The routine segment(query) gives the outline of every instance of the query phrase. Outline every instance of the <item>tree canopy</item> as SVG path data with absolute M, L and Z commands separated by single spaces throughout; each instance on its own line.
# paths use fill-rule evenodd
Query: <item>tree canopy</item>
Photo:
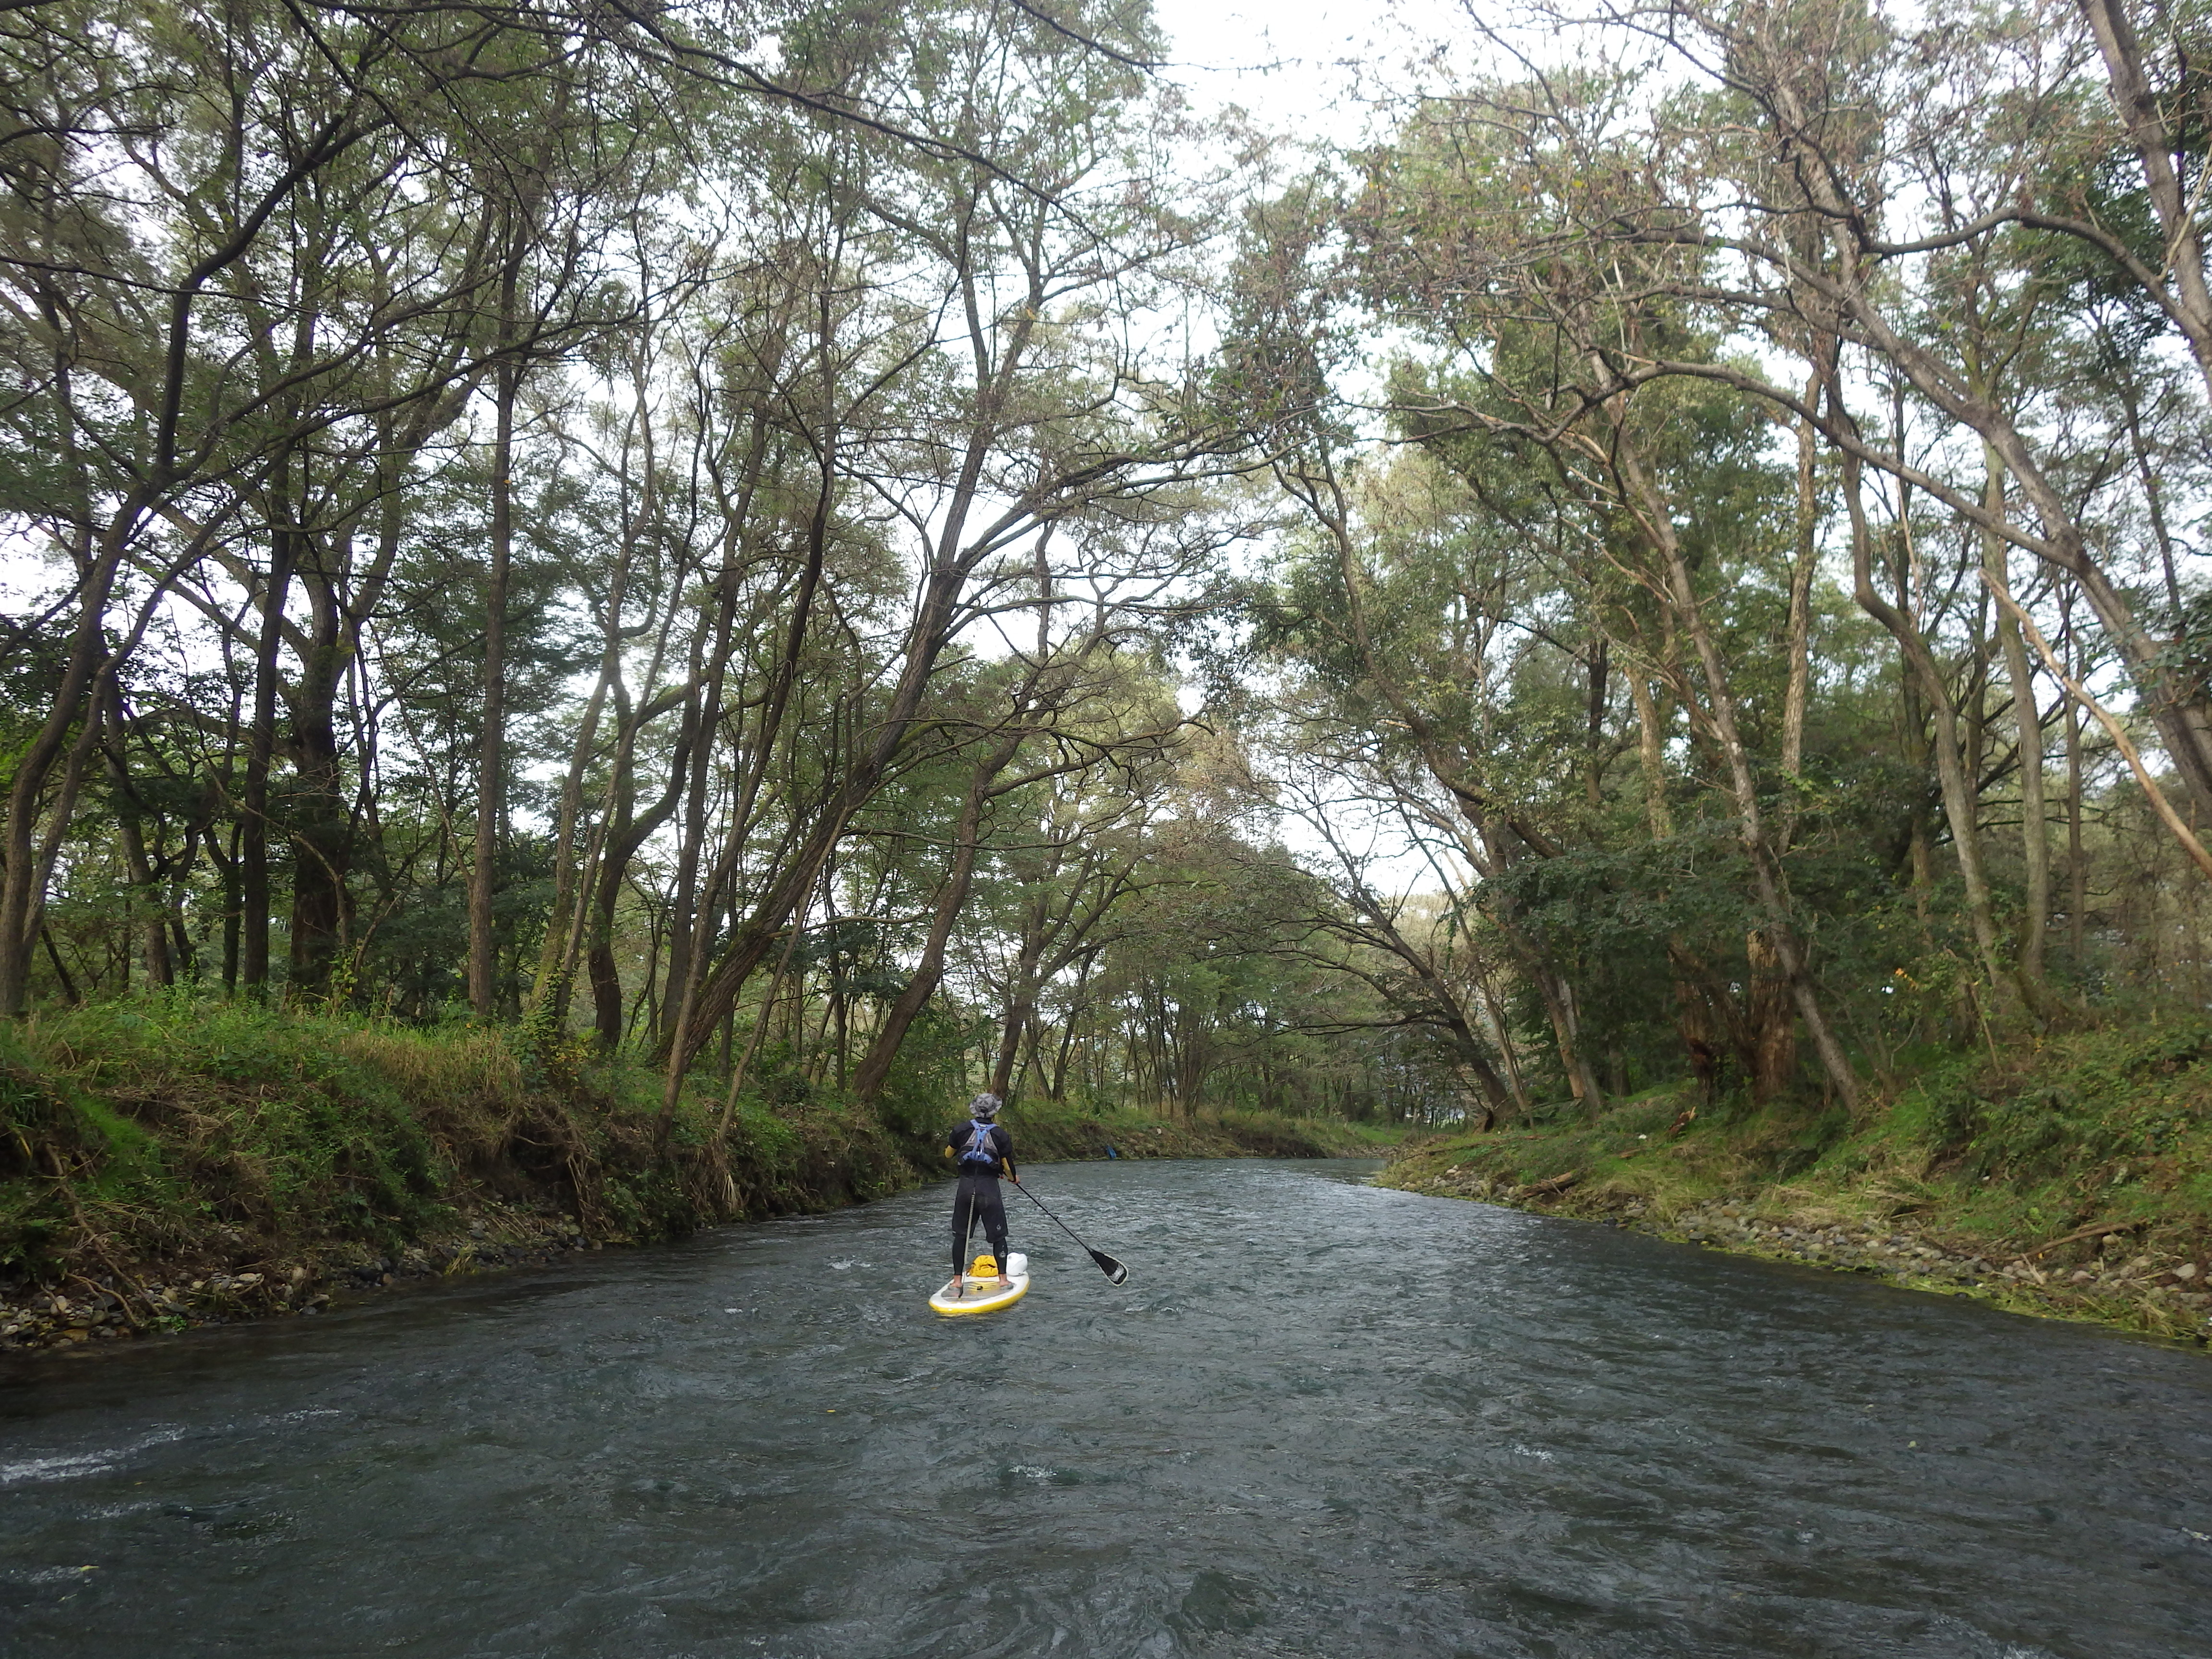
M 0 15 L 0 338 L 8 613 L 0 621 L 0 1012 L 141 994 L 260 999 L 503 1027 L 528 1051 L 619 1054 L 740 1098 L 832 1091 L 919 1124 L 965 1085 L 1054 1099 L 1497 1122 L 1693 1079 L 1709 1098 L 1856 1100 L 1914 1054 L 2208 997 L 2203 884 L 2212 877 L 2212 592 L 2200 554 L 2212 348 L 2202 21 L 2191 11 L 2081 0 L 1906 21 L 1852 0 L 1469 15 L 1466 71 L 1385 88 L 1366 148 L 1299 155 L 1189 112 L 1149 10 L 1125 3 L 206 5 L 43 0 Z

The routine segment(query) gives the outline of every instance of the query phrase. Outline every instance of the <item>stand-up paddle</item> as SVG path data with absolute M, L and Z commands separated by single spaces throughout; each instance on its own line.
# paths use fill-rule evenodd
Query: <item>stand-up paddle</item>
M 1089 1255 L 1111 1283 L 1118 1286 L 1125 1282 L 1128 1271 L 1122 1263 L 1103 1252 L 1089 1246 L 1017 1180 L 1013 1184 L 1035 1203 L 1057 1226 Z
M 1030 1283 L 1026 1255 L 1019 1252 L 1010 1252 L 1002 1266 L 1007 1283 L 1000 1286 L 994 1279 L 976 1280 L 979 1288 L 972 1290 L 957 1279 L 951 1280 L 928 1299 L 930 1307 L 941 1315 L 957 1316 L 986 1314 L 1011 1305 L 1024 1297 Z
M 1009 1252 L 1003 1264 L 987 1254 L 975 1259 L 974 1289 L 957 1274 L 929 1298 L 929 1306 L 942 1316 L 958 1316 L 987 1314 L 1011 1305 L 1024 1297 L 1030 1283 L 1026 1255 L 1019 1252 Z M 967 1226 L 963 1230 L 961 1249 L 963 1255 L 975 1222 L 973 1201 L 967 1200 Z

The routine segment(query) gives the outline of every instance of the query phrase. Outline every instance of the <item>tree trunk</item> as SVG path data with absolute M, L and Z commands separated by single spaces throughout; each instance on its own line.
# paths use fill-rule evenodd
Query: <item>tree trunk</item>
M 1798 1057 L 1787 969 L 1770 929 L 1758 929 L 1747 934 L 1747 951 L 1751 977 L 1747 991 L 1747 1024 L 1749 1038 L 1748 1074 L 1753 1101 L 1764 1104 L 1785 1094 L 1795 1076 Z
M 344 790 L 335 711 L 344 665 L 339 598 L 325 575 L 302 574 L 314 606 L 310 640 L 289 706 L 291 733 L 289 746 L 296 781 L 292 804 L 290 834 L 295 850 L 290 949 L 290 984 L 301 993 L 320 993 L 328 988 L 332 963 L 349 928 L 349 896 L 347 882 L 353 860 L 353 827 Z
M 976 764 L 956 829 L 952 859 L 934 907 L 930 927 L 915 972 L 884 1015 L 854 1076 L 852 1093 L 861 1103 L 872 1103 L 881 1092 L 911 1024 L 934 993 L 941 975 L 945 951 L 969 891 L 979 846 L 981 828 L 992 785 L 1013 759 L 1020 746 L 1019 738 L 1003 741 Z
M 677 873 L 668 924 L 669 951 L 665 982 L 674 988 L 691 982 L 694 921 L 699 902 L 699 872 L 707 838 L 707 809 L 716 735 L 722 720 L 723 690 L 731 653 L 738 574 L 726 563 L 717 592 L 713 640 L 703 670 L 703 684 L 693 694 L 696 739 L 691 753 L 691 775 L 685 792 Z M 655 1031 L 672 1037 L 681 992 L 665 997 Z
M 1584 744 L 1584 801 L 1593 813 L 1601 811 L 1604 804 L 1602 772 L 1604 726 L 1609 702 L 1609 640 L 1599 632 L 1589 647 L 1588 664 L 1588 686 Z
M 1669 940 L 1668 953 L 1674 980 L 1676 1027 L 1686 1056 L 1705 1103 L 1710 1104 L 1718 1097 L 1726 1054 L 1729 1022 L 1724 1016 L 1704 963 L 1696 958 L 1686 943 L 1678 939 Z
M 1668 940 L 1667 955 L 1672 973 L 1676 1028 L 1687 1060 L 1705 1103 L 1711 1104 L 1719 1094 L 1729 1024 L 1709 970 L 1681 935 L 1674 934 Z M 1639 673 L 1630 675 L 1632 699 L 1638 718 L 1639 760 L 1645 787 L 1647 823 L 1654 842 L 1668 841 L 1676 832 L 1667 794 L 1662 732 L 1656 695 L 1645 678 Z
M 263 596 L 262 617 L 255 656 L 254 702 L 243 791 L 243 830 L 240 850 L 241 979 L 250 996 L 265 994 L 269 981 L 270 908 L 269 812 L 270 781 L 275 748 L 279 650 L 284 609 L 296 555 L 295 533 L 281 521 L 272 531 L 270 565 Z M 289 520 L 292 508 L 283 464 L 277 471 L 280 482 L 272 516 Z
M 31 957 L 41 923 L 44 896 L 51 866 L 38 830 L 42 815 L 64 826 L 72 814 L 94 705 L 95 680 L 110 665 L 105 613 L 124 559 L 158 487 L 148 481 L 134 488 L 119 503 L 104 532 L 93 538 L 88 520 L 82 554 L 82 597 L 67 665 L 47 714 L 16 759 L 8 797 L 6 836 L 0 880 L 0 1016 L 19 1017 L 27 1012 Z M 54 799 L 46 799 L 47 787 L 65 754 L 70 757 Z M 58 837 L 50 834 L 44 839 L 58 845 Z
M 1786 878 L 1765 831 L 1749 755 L 1740 733 L 1728 674 L 1704 614 L 1679 539 L 1674 533 L 1670 508 L 1645 474 L 1632 448 L 1624 442 L 1614 450 L 1614 463 L 1626 495 L 1655 550 L 1662 556 L 1673 609 L 1692 640 L 1706 688 L 1710 717 L 1725 757 L 1739 818 L 1741 839 L 1749 857 L 1759 902 L 1768 919 L 1764 931 L 1796 1009 L 1812 1038 L 1830 1085 L 1847 1107 L 1856 1107 L 1859 1084 L 1847 1056 L 1826 1021 L 1796 933 Z
M 471 1007 L 479 1020 L 490 1021 L 497 1017 L 498 957 L 495 914 L 499 842 L 504 818 L 506 658 L 505 629 L 512 554 L 512 471 L 514 412 L 520 389 L 520 367 L 507 362 L 497 370 L 489 562 L 484 590 L 485 621 L 482 732 L 477 764 L 477 796 L 469 896 L 468 988 Z M 504 294 L 503 322 L 511 326 L 514 271 L 511 264 Z
M 988 1089 L 1003 1100 L 1010 1099 L 1013 1069 L 1018 1056 L 1021 1033 L 1031 1015 L 1038 963 L 1045 944 L 1043 903 L 1041 900 L 1031 904 L 1013 973 L 1007 988 L 1008 994 L 1000 1026 L 999 1045 Z
M 2051 863 L 2045 792 L 2044 740 L 2031 666 L 2019 624 L 2000 607 L 1996 621 L 2001 654 L 2009 684 L 2017 737 L 2025 879 L 2024 915 L 2017 947 L 2017 967 L 2023 994 L 2037 1017 L 2048 1018 L 2057 1012 L 2046 982 L 2045 963 L 2051 899 Z M 2001 537 L 1984 533 L 1984 568 L 2002 589 L 2009 592 L 2007 544 Z M 1994 516 L 2003 514 L 2005 504 L 2003 469 L 1993 449 L 1984 445 L 1988 508 Z
M 112 676 L 103 678 L 102 745 L 130 887 L 129 902 L 133 909 L 141 909 L 142 960 L 149 982 L 165 988 L 175 981 L 169 946 L 167 910 L 153 866 L 146 853 L 140 808 L 128 770 L 124 741 L 125 727 L 120 690 Z
M 1779 769 L 1791 792 L 1785 796 L 1778 831 L 1778 846 L 1786 853 L 1793 838 L 1798 807 L 1795 788 L 1802 771 L 1805 723 L 1809 695 L 1811 591 L 1819 561 L 1815 431 L 1809 419 L 1797 423 L 1796 546 L 1790 588 L 1786 645 L 1788 661 Z M 1818 394 L 1819 380 L 1816 370 L 1805 394 L 1808 405 Z
M 2067 775 L 2069 867 L 2069 952 L 2073 980 L 2079 995 L 2086 971 L 2087 871 L 2083 842 L 2083 782 L 2081 744 L 2081 709 L 2070 696 L 2064 701 L 2064 729 Z M 2064 612 L 2064 646 L 2070 658 L 2069 665 L 2077 682 L 2084 678 L 2080 652 L 2073 630 L 2070 598 Z
M 625 720 L 614 758 L 604 850 L 600 855 L 591 912 L 586 969 L 593 998 L 595 1033 L 603 1052 L 613 1052 L 623 1035 L 625 1009 L 614 951 L 615 921 L 629 866 L 640 848 L 673 815 L 690 769 L 691 750 L 699 735 L 687 720 L 671 758 L 669 781 L 661 795 L 641 815 L 633 812 L 635 739 L 649 715 L 641 710 L 635 718 Z
M 228 854 L 218 848 L 216 834 L 210 829 L 207 842 L 210 858 L 216 870 L 222 897 L 221 983 L 227 996 L 237 991 L 240 972 L 242 904 L 241 872 L 243 823 L 234 819 L 228 828 L 229 849 Z
M 1986 981 L 1995 988 L 2010 982 L 2001 967 L 1990 892 L 1981 859 L 1976 793 L 1966 773 L 1950 690 L 1918 626 L 1901 610 L 1881 599 L 1872 579 L 1872 532 L 1865 515 L 1858 459 L 1847 453 L 1843 459 L 1844 491 L 1850 520 L 1854 551 L 1855 596 L 1862 609 L 1880 622 L 1896 641 L 1931 715 L 1933 747 L 1946 818 L 1950 826 L 1978 954 Z
M 2158 296 L 2186 340 L 2209 392 L 2212 392 L 2212 284 L 2208 284 L 2197 204 L 2173 161 L 2182 144 L 2169 125 L 2164 103 L 2146 73 L 2141 46 L 2122 0 L 2076 0 L 2106 64 L 2111 94 L 2136 150 L 2148 195 L 2159 222 L 2163 264 L 2172 275 L 2172 286 Z M 2177 107 L 2190 108 L 2191 103 L 2177 98 Z
M 582 817 L 583 780 L 597 739 L 599 720 L 611 687 L 619 672 L 620 620 L 629 560 L 627 541 L 609 590 L 608 613 L 599 669 L 581 716 L 557 804 L 552 849 L 556 884 L 541 945 L 539 967 L 532 991 L 533 1016 L 550 1033 L 562 1030 L 568 1018 L 570 994 L 570 962 L 578 912 L 587 907 L 579 890 L 591 878 L 591 859 L 588 853 L 580 861 L 574 844 L 577 827 Z
M 1504 1063 L 1513 1104 L 1523 1121 L 1533 1120 L 1534 1109 L 1510 1027 L 1506 1009 L 1494 986 L 1490 969 L 1486 965 L 1476 971 L 1476 982 Z

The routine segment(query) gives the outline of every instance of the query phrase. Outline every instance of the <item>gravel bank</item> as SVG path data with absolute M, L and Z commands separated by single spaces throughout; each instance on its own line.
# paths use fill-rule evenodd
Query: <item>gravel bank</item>
M 1434 1174 L 1393 1171 L 1384 1182 L 1407 1190 L 1492 1203 L 1623 1226 L 1676 1242 L 1842 1272 L 1877 1275 L 1906 1288 L 1977 1297 L 2020 1312 L 2106 1322 L 2206 1345 L 2212 1334 L 2212 1279 L 2205 1257 L 2142 1249 L 2132 1232 L 2088 1232 L 2021 1254 L 1995 1252 L 1985 1242 L 1966 1247 L 1902 1216 L 1873 1219 L 1845 1217 L 1829 1207 L 1784 1207 L 1773 1197 L 1724 1199 L 1667 1211 L 1641 1199 L 1579 1194 L 1571 1181 L 1513 1185 L 1466 1170 Z

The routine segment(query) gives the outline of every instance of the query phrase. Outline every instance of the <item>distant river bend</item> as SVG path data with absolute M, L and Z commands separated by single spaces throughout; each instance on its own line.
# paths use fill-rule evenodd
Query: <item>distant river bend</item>
M 390 1297 L 328 1316 L 18 1363 L 0 1374 L 0 1655 L 172 1659 L 216 1655 L 605 1659 L 1229 1655 L 1797 1659 L 1801 1656 L 2207 1659 L 2212 1653 L 2212 1364 L 2195 1354 L 1813 1271 L 1710 1255 L 1572 1222 L 1363 1186 L 1366 1164 L 1124 1162 L 1035 1168 L 1036 1190 L 1133 1270 L 1119 1291 L 1012 1194 L 1018 1237 L 1039 1269 L 1028 1300 L 987 1320 L 940 1322 L 922 1304 L 941 1272 L 941 1189 L 832 1216 L 721 1231 L 689 1243 Z

